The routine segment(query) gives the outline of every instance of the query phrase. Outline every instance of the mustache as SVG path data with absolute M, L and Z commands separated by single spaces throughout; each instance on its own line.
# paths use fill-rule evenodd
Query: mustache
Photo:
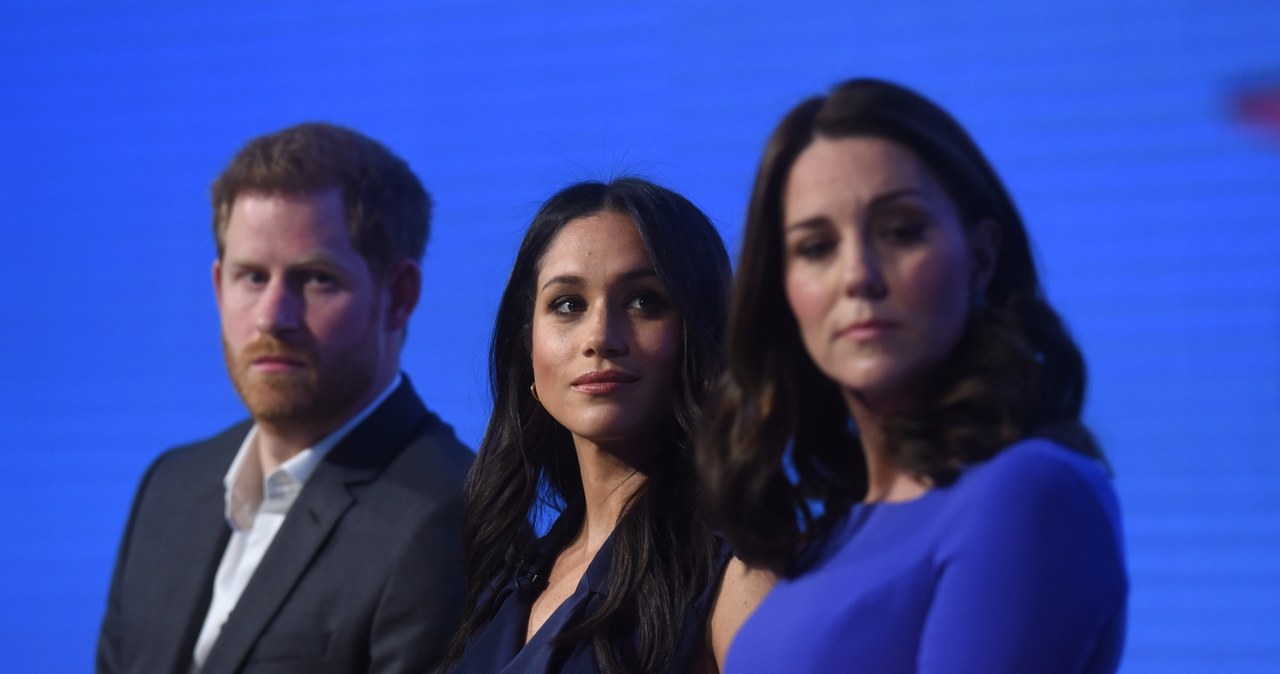
M 283 358 L 300 361 L 308 364 L 312 362 L 312 353 L 303 347 L 291 345 L 269 337 L 263 337 L 245 347 L 241 355 L 242 362 L 251 363 L 261 358 L 267 357 L 272 358 Z

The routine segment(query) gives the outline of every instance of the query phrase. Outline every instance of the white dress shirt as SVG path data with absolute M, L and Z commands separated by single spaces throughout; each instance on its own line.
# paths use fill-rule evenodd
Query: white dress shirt
M 392 383 L 369 405 L 342 426 L 309 448 L 303 450 L 280 465 L 263 478 L 258 442 L 258 428 L 256 423 L 247 435 L 224 478 L 226 493 L 226 516 L 232 532 L 214 579 L 212 599 L 193 652 L 193 672 L 198 672 L 205 662 L 225 623 L 306 482 L 330 450 L 389 396 L 402 381 L 398 373 Z

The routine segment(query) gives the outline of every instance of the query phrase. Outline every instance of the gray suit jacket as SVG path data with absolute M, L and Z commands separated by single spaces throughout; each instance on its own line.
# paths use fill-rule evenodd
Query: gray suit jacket
M 473 455 L 436 416 L 426 410 L 407 380 L 329 453 L 307 482 L 224 627 L 201 672 L 205 674 L 244 673 L 426 672 L 441 658 L 460 615 L 464 587 L 460 546 L 463 480 Z M 101 631 L 96 663 L 98 673 L 189 674 L 195 640 L 209 606 L 213 579 L 230 533 L 224 514 L 223 477 L 251 425 L 247 420 L 206 441 L 172 450 L 157 458 L 141 482 L 120 548 Z

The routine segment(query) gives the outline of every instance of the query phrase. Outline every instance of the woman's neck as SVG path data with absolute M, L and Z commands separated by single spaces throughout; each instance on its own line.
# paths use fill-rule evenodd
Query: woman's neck
M 927 480 L 905 471 L 891 459 L 884 421 L 887 415 L 856 392 L 845 390 L 844 395 L 848 409 L 858 430 L 859 438 L 867 470 L 867 492 L 863 499 L 865 503 L 910 501 L 922 495 L 931 487 Z
M 605 448 L 598 444 L 582 438 L 575 438 L 575 445 L 583 488 L 585 511 L 583 525 L 575 543 L 588 558 L 593 557 L 614 530 L 630 499 L 643 485 L 648 478 L 641 466 L 640 453 L 632 451 L 620 451 L 618 447 Z
M 583 521 L 563 549 L 558 552 L 548 574 L 548 583 L 531 605 L 525 637 L 526 643 L 543 625 L 555 609 L 572 595 L 595 557 L 614 530 L 625 510 L 628 501 L 644 483 L 646 476 L 636 458 L 648 455 L 629 451 L 644 446 L 606 447 L 575 436 L 574 440 L 583 490 Z

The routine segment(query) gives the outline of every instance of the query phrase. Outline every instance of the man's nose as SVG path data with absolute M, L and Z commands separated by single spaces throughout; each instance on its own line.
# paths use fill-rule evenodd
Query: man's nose
M 275 335 L 291 331 L 299 326 L 303 306 L 303 301 L 299 293 L 290 288 L 283 280 L 276 280 L 269 284 L 260 299 L 257 309 L 256 325 L 258 330 L 263 333 Z

